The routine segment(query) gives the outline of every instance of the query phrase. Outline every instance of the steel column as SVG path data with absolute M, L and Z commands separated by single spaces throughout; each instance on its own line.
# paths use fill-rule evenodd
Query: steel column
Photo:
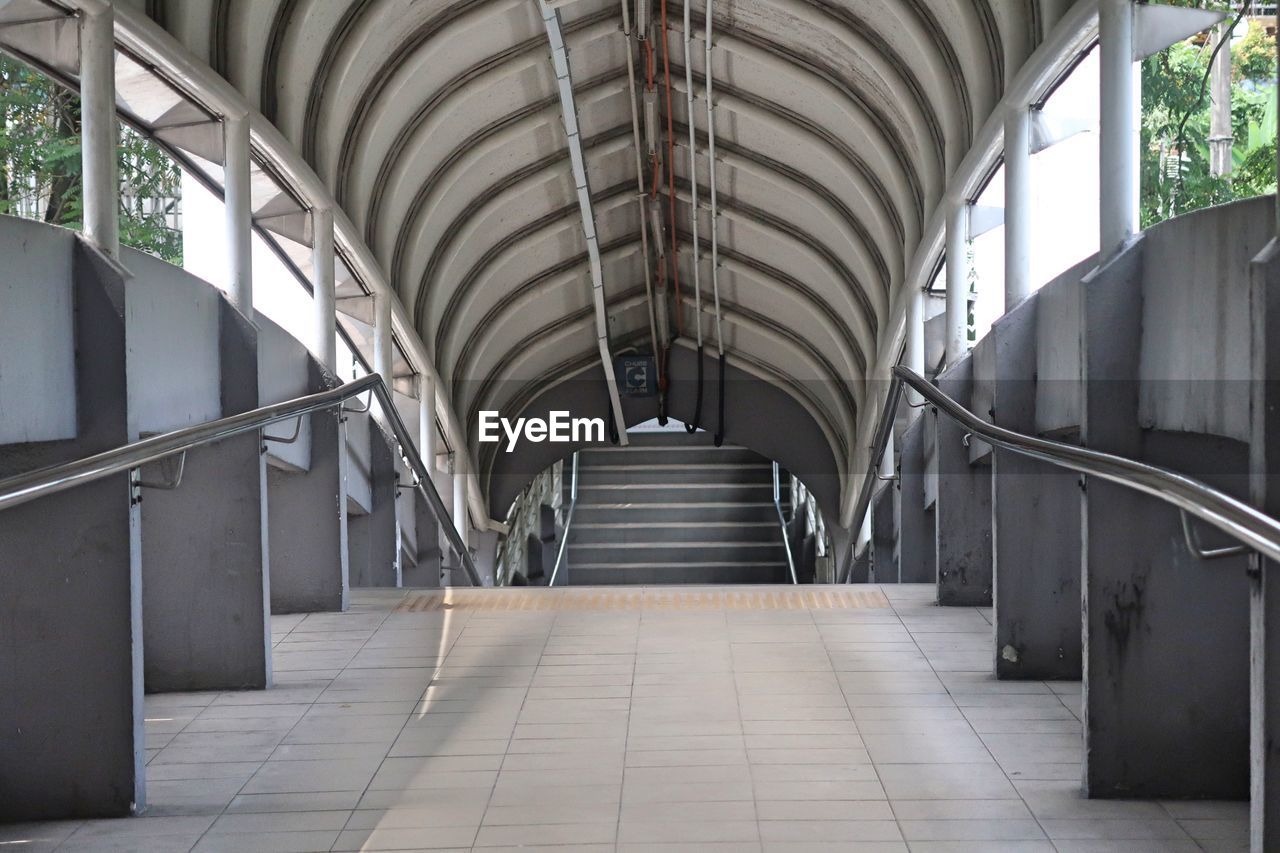
M 925 375 L 924 332 L 924 292 L 913 287 L 907 299 L 905 345 L 902 360 L 903 364 L 913 371 L 921 375 Z M 919 395 L 908 389 L 908 401 L 914 405 L 920 402 Z
M 968 350 L 968 307 L 969 291 L 967 279 L 967 203 L 961 199 L 949 202 L 946 226 L 946 311 L 944 336 L 946 366 L 954 365 Z
M 1138 111 L 1140 104 L 1140 81 L 1134 61 L 1135 8 L 1132 0 L 1099 0 L 1100 68 L 1100 265 L 1110 261 L 1138 230 L 1138 184 L 1139 180 Z
M 1005 272 L 1004 311 L 1008 311 L 1031 294 L 1031 230 L 1032 208 L 1031 177 L 1031 114 L 1029 109 L 1021 107 L 1010 111 L 1006 118 L 1004 155 L 1005 173 L 1005 235 Z
M 81 98 L 84 234 L 89 241 L 113 258 L 119 258 L 119 182 L 117 152 L 119 134 L 115 106 L 114 13 L 111 4 L 102 4 L 101 8 L 85 9 L 80 18 L 80 92 Z
M 250 129 L 247 114 L 223 116 L 224 146 L 224 202 L 226 222 L 228 263 L 227 292 L 229 300 L 246 318 L 253 320 L 252 243 L 252 223 Z
M 331 372 L 336 371 L 337 358 L 336 335 L 335 254 L 334 219 L 332 207 L 315 207 L 312 212 L 313 242 L 312 269 L 314 337 L 312 352 L 324 368 Z
M 381 294 L 373 296 L 374 317 L 373 340 L 374 349 L 373 356 L 373 370 L 382 376 L 384 382 L 390 387 L 392 383 L 394 344 L 392 330 L 392 307 L 390 298 Z
M 423 372 L 419 377 L 419 452 L 429 473 L 434 473 L 437 468 L 435 459 L 438 442 L 435 407 L 436 383 L 434 376 Z

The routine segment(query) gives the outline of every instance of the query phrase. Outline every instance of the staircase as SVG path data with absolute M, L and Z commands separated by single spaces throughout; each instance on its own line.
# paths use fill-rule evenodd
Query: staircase
M 570 531 L 567 557 L 568 581 L 571 585 L 769 583 L 789 582 L 789 573 L 772 494 L 771 462 L 743 447 L 714 447 L 710 433 L 687 434 L 682 431 L 631 434 L 632 446 L 586 450 L 580 453 L 578 501 Z M 788 501 L 785 482 L 782 501 Z

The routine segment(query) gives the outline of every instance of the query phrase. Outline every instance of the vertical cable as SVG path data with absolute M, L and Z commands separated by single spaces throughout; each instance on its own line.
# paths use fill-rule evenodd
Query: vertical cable
M 706 0 L 704 70 L 708 144 L 711 250 L 711 275 L 714 306 L 715 331 L 718 351 L 719 375 L 718 425 L 714 440 L 715 446 L 722 446 L 725 438 L 725 367 L 726 361 L 722 325 L 722 316 L 718 283 L 718 209 L 716 167 L 712 53 L 713 37 L 713 0 Z

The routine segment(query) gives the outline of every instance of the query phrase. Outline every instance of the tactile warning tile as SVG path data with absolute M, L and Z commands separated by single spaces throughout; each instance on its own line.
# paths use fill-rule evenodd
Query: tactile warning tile
M 476 589 L 456 588 L 424 593 L 409 593 L 392 612 L 424 612 L 446 610 L 487 611 L 541 611 L 556 610 L 579 611 L 636 610 L 811 610 L 891 607 L 888 600 L 880 590 L 859 590 L 833 586 L 806 586 L 802 587 L 736 587 L 721 589 L 704 588 L 656 587 L 613 588 L 595 587 L 561 589 L 531 588 L 505 589 Z

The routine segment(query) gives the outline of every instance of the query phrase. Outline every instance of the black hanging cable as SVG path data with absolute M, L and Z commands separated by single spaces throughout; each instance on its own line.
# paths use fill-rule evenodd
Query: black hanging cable
M 656 356 L 659 362 L 658 379 L 658 425 L 665 427 L 668 423 L 668 419 L 666 407 L 667 399 L 668 381 L 666 372 L 669 362 L 670 346 L 669 344 Z
M 714 437 L 714 446 L 719 447 L 723 446 L 725 435 L 725 380 L 726 358 L 725 354 L 722 350 L 719 354 L 719 395 L 718 418 L 718 427 Z
M 694 412 L 693 423 L 685 425 L 686 432 L 691 434 L 697 431 L 701 427 L 702 405 L 704 378 L 703 355 L 701 344 L 697 351 L 697 393 Z

